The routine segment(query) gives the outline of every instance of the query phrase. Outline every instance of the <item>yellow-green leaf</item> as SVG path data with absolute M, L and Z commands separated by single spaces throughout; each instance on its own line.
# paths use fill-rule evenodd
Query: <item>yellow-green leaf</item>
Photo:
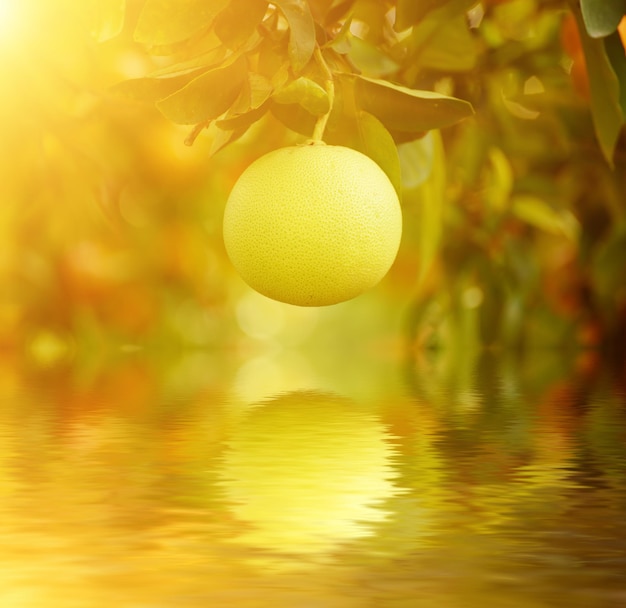
M 223 129 L 217 126 L 215 132 L 209 152 L 209 156 L 214 156 L 220 151 L 228 145 L 232 143 L 242 136 L 246 129 L 239 129 L 229 130 Z
M 477 59 L 477 48 L 468 26 L 467 21 L 464 15 L 458 15 L 441 24 L 436 37 L 432 39 L 428 45 L 424 46 L 419 54 L 419 65 L 426 68 L 449 72 L 458 72 L 469 71 L 475 67 Z
M 284 125 L 291 130 L 307 137 L 311 137 L 317 118 L 305 109 L 299 104 L 280 104 L 271 99 L 269 108 L 273 115 Z
M 469 102 L 429 91 L 416 90 L 393 84 L 386 81 L 368 78 L 361 76 L 344 75 L 339 78 L 354 86 L 356 101 L 359 107 L 377 117 L 389 130 L 404 132 L 417 133 L 449 126 L 473 114 L 473 108 Z
M 396 13 L 395 30 L 400 31 L 408 28 L 417 23 L 430 11 L 440 6 L 445 0 L 398 0 L 397 5 Z
M 620 93 L 618 80 L 609 60 L 602 40 L 592 38 L 586 33 L 579 9 L 575 11 L 586 63 L 591 95 L 591 104 L 592 116 L 597 137 L 603 154 L 609 165 L 613 166 L 613 156 L 616 143 L 624 121 L 620 104 Z
M 422 282 L 431 266 L 439 248 L 443 231 L 443 225 L 446 196 L 446 171 L 445 154 L 441 134 L 437 131 L 432 131 L 424 137 L 431 139 L 433 152 L 432 163 L 432 169 L 428 177 L 416 190 L 416 195 L 419 206 L 418 250 L 419 255 L 418 285 Z
M 215 31 L 219 39 L 229 48 L 236 48 L 245 42 L 258 26 L 266 12 L 268 3 L 264 0 L 231 0 L 229 4 L 217 17 L 215 21 Z
M 123 28 L 126 4 L 126 0 L 92 0 L 93 7 L 92 30 L 92 35 L 97 41 L 102 42 L 113 38 L 119 34 Z
M 273 95 L 273 99 L 278 103 L 285 104 L 299 104 L 312 114 L 317 116 L 325 114 L 330 110 L 330 103 L 327 92 L 316 82 L 308 78 L 300 77 L 288 84 Z
M 372 115 L 364 111 L 360 111 L 355 114 L 344 115 L 334 124 L 334 128 L 327 130 L 325 137 L 327 143 L 349 147 L 359 151 L 368 156 L 378 164 L 387 175 L 396 190 L 398 197 L 402 198 L 402 180 L 398 152 L 394 141 L 391 135 L 380 121 Z
M 149 102 L 154 103 L 171 95 L 185 86 L 194 76 L 193 73 L 184 75 L 164 78 L 140 78 L 123 81 L 117 84 L 110 89 L 113 94 L 136 101 Z M 198 71 L 194 74 L 197 76 Z
M 399 158 L 397 148 L 391 135 L 380 121 L 376 117 L 366 112 L 360 111 L 357 120 L 359 139 L 359 150 L 374 160 L 385 172 L 396 190 L 400 199 L 402 196 L 402 182 Z
M 208 27 L 216 16 L 227 6 L 229 0 L 147 0 L 140 14 L 134 35 L 137 42 L 154 46 L 169 45 L 189 38 L 203 29 Z
M 511 206 L 512 211 L 515 216 L 529 224 L 545 232 L 560 236 L 564 236 L 573 241 L 577 240 L 580 229 L 578 221 L 571 212 L 564 210 L 557 210 L 548 205 L 545 201 L 537 197 L 529 195 L 517 195 L 512 199 Z
M 592 38 L 604 37 L 614 32 L 626 10 L 626 2 L 623 0 L 580 0 L 580 4 L 584 23 L 587 32 Z
M 272 91 L 272 86 L 268 79 L 261 75 L 250 72 L 247 79 L 236 101 L 227 112 L 223 119 L 217 120 L 217 126 L 223 130 L 237 130 L 246 129 L 264 115 L 269 107 L 267 103 Z
M 514 176 L 512 167 L 508 159 L 502 150 L 497 147 L 492 147 L 489 151 L 488 156 L 490 161 L 486 178 L 485 183 L 484 199 L 490 206 L 494 212 L 499 213 L 503 212 L 508 204 L 514 181 Z
M 398 149 L 403 187 L 407 189 L 414 189 L 421 185 L 428 178 L 432 171 L 434 162 L 435 152 L 435 137 L 429 132 L 422 138 L 398 145 Z
M 307 64 L 313 53 L 315 46 L 315 25 L 307 0 L 275 0 L 274 4 L 282 11 L 288 23 L 290 29 L 289 44 L 289 55 L 293 70 L 297 73 Z
M 157 103 L 157 106 L 166 117 L 178 124 L 195 124 L 216 118 L 226 111 L 237 98 L 247 73 L 245 60 L 239 58 L 231 64 L 211 70 L 194 79 L 181 89 Z
M 355 36 L 349 35 L 348 38 L 350 49 L 348 55 L 352 63 L 363 73 L 376 78 L 388 75 L 395 72 L 399 69 L 399 65 L 386 54 L 370 43 Z

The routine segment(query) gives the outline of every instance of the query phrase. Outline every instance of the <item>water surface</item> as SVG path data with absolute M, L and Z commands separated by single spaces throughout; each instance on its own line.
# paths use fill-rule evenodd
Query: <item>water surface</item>
M 3 608 L 78 608 L 109 606 L 148 608 L 217 606 L 252 607 L 462 607 L 535 608 L 557 606 L 589 608 L 626 605 L 626 402 L 623 367 L 610 371 L 594 357 L 575 357 L 562 365 L 562 354 L 547 352 L 525 358 L 481 357 L 458 366 L 458 360 L 384 361 L 377 389 L 355 391 L 354 369 L 350 381 L 313 381 L 256 396 L 249 384 L 243 392 L 235 374 L 212 372 L 195 363 L 182 379 L 167 377 L 163 368 L 182 370 L 190 367 L 153 362 L 140 353 L 95 370 L 80 370 L 73 364 L 60 369 L 34 370 L 13 359 L 5 360 L 0 377 L 0 603 Z M 362 386 L 373 387 L 377 364 L 363 369 Z

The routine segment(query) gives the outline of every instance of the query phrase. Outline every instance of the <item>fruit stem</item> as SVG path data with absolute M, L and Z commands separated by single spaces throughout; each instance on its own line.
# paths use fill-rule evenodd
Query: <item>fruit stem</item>
M 315 125 L 312 136 L 312 140 L 316 142 L 322 141 L 325 129 L 334 104 L 334 83 L 333 76 L 321 52 L 319 45 L 316 45 L 314 53 L 315 54 L 315 58 L 322 70 L 325 78 L 324 85 L 325 90 L 328 96 L 329 104 L 329 109 L 327 113 L 319 117 Z

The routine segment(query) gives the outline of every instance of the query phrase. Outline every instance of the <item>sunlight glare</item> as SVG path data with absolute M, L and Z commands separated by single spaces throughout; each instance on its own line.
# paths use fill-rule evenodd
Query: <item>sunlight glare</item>
M 19 39 L 21 35 L 24 21 L 23 7 L 18 0 L 0 0 L 0 48 L 5 47 Z

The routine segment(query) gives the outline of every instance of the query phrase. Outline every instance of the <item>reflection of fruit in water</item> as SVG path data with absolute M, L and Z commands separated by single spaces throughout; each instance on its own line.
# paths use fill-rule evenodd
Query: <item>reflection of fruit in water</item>
M 302 554 L 319 554 L 329 551 L 340 542 L 367 536 L 371 533 L 368 526 L 387 517 L 379 504 L 394 493 L 391 448 L 385 440 L 384 428 L 370 412 L 362 411 L 351 401 L 333 394 L 314 391 L 297 391 L 282 395 L 260 404 L 248 414 L 234 431 L 223 459 L 222 484 L 235 516 L 246 524 L 237 540 L 246 544 L 282 552 Z

